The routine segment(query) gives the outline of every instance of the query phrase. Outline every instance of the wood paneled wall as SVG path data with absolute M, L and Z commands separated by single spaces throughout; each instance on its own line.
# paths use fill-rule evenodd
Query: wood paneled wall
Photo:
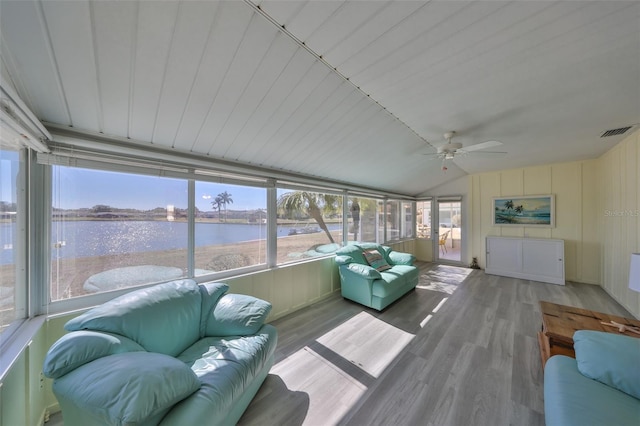
M 565 240 L 565 258 L 566 280 L 601 285 L 610 295 L 638 318 L 640 318 L 640 294 L 628 289 L 628 277 L 630 254 L 640 250 L 640 129 L 626 138 L 598 159 L 476 174 L 469 177 L 470 217 L 470 249 L 472 257 L 477 255 L 483 267 L 485 260 L 485 238 L 489 235 L 548 238 L 557 238 Z M 555 194 L 556 227 L 551 228 L 492 226 L 492 199 L 498 196 L 538 195 Z
M 340 289 L 340 281 L 337 267 L 333 256 L 306 262 L 282 266 L 268 270 L 221 280 L 229 284 L 231 293 L 248 294 L 269 301 L 273 307 L 268 321 L 274 320 L 318 301 Z
M 601 261 L 601 284 L 610 295 L 638 318 L 640 318 L 640 294 L 628 289 L 628 281 L 630 254 L 640 252 L 640 129 L 609 151 L 598 160 L 596 185 L 599 195 L 599 202 L 596 209 L 603 255 Z
M 485 258 L 485 236 L 507 236 L 541 238 L 556 238 L 565 240 L 565 274 L 567 280 L 593 284 L 600 283 L 600 247 L 598 243 L 597 214 L 594 208 L 597 204 L 597 192 L 593 185 L 597 178 L 597 164 L 595 160 L 565 163 L 479 174 L 470 177 L 471 217 L 471 254 L 479 258 L 480 263 L 484 268 Z M 526 226 L 493 226 L 492 221 L 494 197 L 539 195 L 555 194 L 555 205 L 556 225 L 552 228 L 545 228 Z

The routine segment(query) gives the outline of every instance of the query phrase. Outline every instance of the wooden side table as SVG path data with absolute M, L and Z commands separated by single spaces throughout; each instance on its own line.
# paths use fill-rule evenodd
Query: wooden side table
M 640 335 L 632 332 L 619 333 L 618 328 L 603 325 L 602 322 L 609 323 L 614 322 L 628 326 L 640 328 L 640 321 L 636 320 L 584 309 L 541 301 L 540 306 L 542 317 L 542 327 L 538 335 L 542 365 L 544 366 L 549 357 L 559 354 L 575 358 L 575 352 L 573 348 L 573 334 L 578 330 L 591 330 L 623 334 L 634 337 L 640 338 Z

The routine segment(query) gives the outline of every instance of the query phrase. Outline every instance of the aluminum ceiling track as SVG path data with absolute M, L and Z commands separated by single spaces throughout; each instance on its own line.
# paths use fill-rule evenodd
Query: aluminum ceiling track
M 329 63 L 320 55 L 319 55 L 293 34 L 287 30 L 285 26 L 278 22 L 263 10 L 260 6 L 255 4 L 250 0 L 245 0 L 243 1 L 256 12 L 262 16 L 282 33 L 291 39 L 300 47 L 306 51 L 318 61 L 327 67 L 332 72 L 337 75 L 353 87 L 366 98 L 370 99 L 395 120 L 399 122 L 418 138 L 431 147 L 435 149 L 437 148 L 418 133 L 369 94 L 365 92 L 348 77 L 343 74 L 335 67 Z

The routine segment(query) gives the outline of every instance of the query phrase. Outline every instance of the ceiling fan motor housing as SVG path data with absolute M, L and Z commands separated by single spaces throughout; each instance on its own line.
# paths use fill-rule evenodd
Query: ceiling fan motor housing
M 462 148 L 463 145 L 460 143 L 454 143 L 450 142 L 446 144 L 441 146 L 437 149 L 438 154 L 443 154 L 454 153 L 458 150 Z

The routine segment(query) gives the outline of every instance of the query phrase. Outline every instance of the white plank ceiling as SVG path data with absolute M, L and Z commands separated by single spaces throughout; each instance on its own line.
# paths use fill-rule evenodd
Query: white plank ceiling
M 40 120 L 81 131 L 97 132 L 180 152 L 327 179 L 414 196 L 467 173 L 596 158 L 624 137 L 600 138 L 602 131 L 640 123 L 640 1 L 235 1 L 0 1 L 1 56 L 3 74 Z M 456 130 L 455 141 L 467 146 L 490 140 L 500 141 L 505 155 L 466 155 L 447 162 L 448 171 L 441 171 L 442 163 L 424 155 L 443 143 L 443 132 Z

